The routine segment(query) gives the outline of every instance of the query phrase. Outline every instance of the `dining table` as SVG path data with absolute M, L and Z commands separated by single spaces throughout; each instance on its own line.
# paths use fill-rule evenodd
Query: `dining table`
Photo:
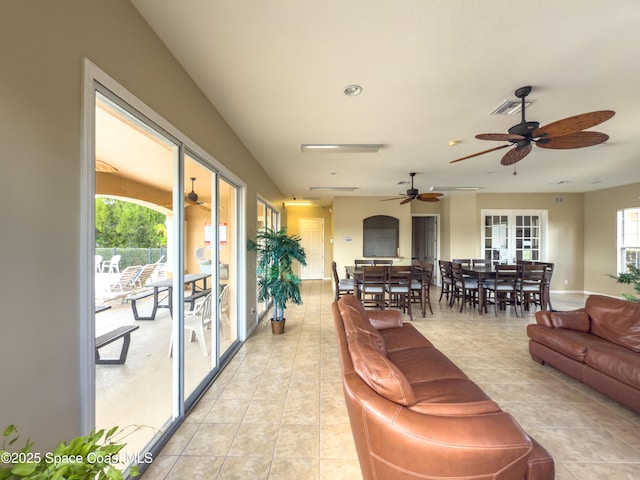
M 156 313 L 159 308 L 168 308 L 172 315 L 173 300 L 172 291 L 174 280 L 173 278 L 166 278 L 164 279 L 148 283 L 145 286 L 153 289 L 153 306 L 151 312 L 148 316 L 143 316 L 138 313 L 133 301 L 132 306 L 136 320 L 155 320 Z M 207 290 L 207 281 L 211 274 L 209 273 L 193 273 L 191 274 L 185 274 L 183 280 L 185 287 L 190 287 L 192 296 L 196 294 Z M 166 296 L 161 298 L 161 293 L 166 293 Z M 201 280 L 202 286 L 197 285 Z M 167 303 L 163 303 L 165 299 Z

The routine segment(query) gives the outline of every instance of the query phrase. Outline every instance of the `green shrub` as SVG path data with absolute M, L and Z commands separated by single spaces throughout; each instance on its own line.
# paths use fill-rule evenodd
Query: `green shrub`
M 119 461 L 119 453 L 127 444 L 119 443 L 114 437 L 119 427 L 113 428 L 107 431 L 103 430 L 93 431 L 88 436 L 80 436 L 73 439 L 69 443 L 60 442 L 52 452 L 44 453 L 33 452 L 34 442 L 27 440 L 25 446 L 14 452 L 7 451 L 4 447 L 13 445 L 18 439 L 17 430 L 14 425 L 9 425 L 3 432 L 4 439 L 0 451 L 0 480 L 16 480 L 20 479 L 41 480 L 121 480 L 123 476 L 122 470 L 115 466 Z M 130 477 L 138 476 L 139 472 L 137 466 L 131 466 L 129 472 Z

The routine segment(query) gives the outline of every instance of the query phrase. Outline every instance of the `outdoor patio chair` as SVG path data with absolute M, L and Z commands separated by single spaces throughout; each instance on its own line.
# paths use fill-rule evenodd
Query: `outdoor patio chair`
M 104 273 L 120 273 L 119 263 L 122 255 L 114 255 L 110 260 L 102 262 L 102 266 L 101 271 Z
M 212 298 L 210 292 L 203 302 L 197 305 L 193 312 L 189 312 L 184 319 L 184 326 L 185 330 L 189 331 L 189 342 L 193 341 L 194 335 L 197 340 L 204 356 L 208 356 L 208 351 L 205 334 L 205 329 L 211 325 L 211 306 Z M 177 320 L 173 319 L 168 356 L 172 356 L 173 341 Z
M 138 275 L 139 270 L 141 269 L 141 265 L 136 265 L 127 267 L 123 270 L 118 278 L 115 282 L 111 284 L 111 291 L 117 293 L 126 293 L 135 290 L 136 286 L 136 279 Z

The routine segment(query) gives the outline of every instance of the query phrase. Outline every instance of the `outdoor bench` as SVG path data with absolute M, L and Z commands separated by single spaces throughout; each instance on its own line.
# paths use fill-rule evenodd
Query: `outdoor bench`
M 130 336 L 133 331 L 140 327 L 136 325 L 124 325 L 97 337 L 95 345 L 95 364 L 123 364 L 125 363 L 130 343 Z M 123 338 L 123 343 L 119 358 L 115 359 L 102 359 L 99 353 L 99 349 L 121 338 Z

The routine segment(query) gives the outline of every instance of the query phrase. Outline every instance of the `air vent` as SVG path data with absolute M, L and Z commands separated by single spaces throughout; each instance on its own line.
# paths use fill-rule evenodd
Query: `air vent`
M 553 200 L 553 203 L 556 204 L 564 204 L 565 202 L 565 197 L 563 196 L 555 196 Z
M 522 103 L 521 100 L 511 100 L 507 99 L 501 104 L 488 114 L 491 115 L 514 115 L 520 112 L 522 107 Z M 525 107 L 529 106 L 531 102 L 525 102 Z

